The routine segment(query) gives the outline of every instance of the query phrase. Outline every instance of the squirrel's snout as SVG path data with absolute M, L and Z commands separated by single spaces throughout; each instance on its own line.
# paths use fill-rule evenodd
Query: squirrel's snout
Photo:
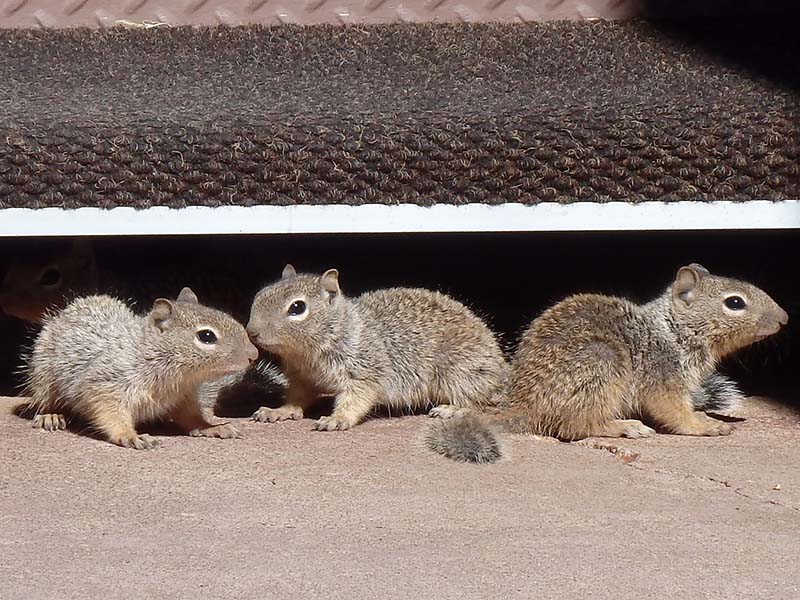
M 757 327 L 756 339 L 759 340 L 778 333 L 782 328 L 788 324 L 789 317 L 785 310 L 777 306 L 771 311 L 765 311 L 759 320 Z
M 256 361 L 258 357 L 258 350 L 253 344 L 249 344 L 247 349 L 246 356 L 250 363 Z
M 249 338 L 254 341 L 258 339 L 259 333 L 255 327 L 251 324 L 249 323 L 246 327 L 246 332 Z

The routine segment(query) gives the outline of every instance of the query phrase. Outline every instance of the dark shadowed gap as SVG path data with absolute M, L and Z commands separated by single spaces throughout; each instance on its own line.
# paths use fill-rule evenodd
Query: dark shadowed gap
M 441 290 L 465 302 L 488 319 L 510 350 L 529 321 L 551 304 L 574 292 L 603 292 L 645 301 L 661 292 L 679 266 L 697 260 L 713 272 L 742 278 L 763 287 L 790 313 L 790 325 L 782 334 L 734 358 L 726 366 L 751 393 L 769 393 L 795 403 L 800 355 L 796 331 L 800 316 L 796 266 L 800 257 L 800 233 L 788 231 L 760 232 L 731 232 L 657 233 L 448 234 L 430 235 L 330 235 L 95 239 L 94 246 L 103 286 L 134 300 L 143 311 L 157 295 L 175 296 L 183 285 L 190 285 L 203 301 L 227 310 L 246 321 L 252 297 L 261 286 L 278 277 L 285 262 L 292 262 L 298 270 L 319 271 L 332 267 L 340 269 L 342 289 L 350 295 L 386 286 L 420 286 Z M 0 315 L 0 364 L 7 393 L 11 370 L 18 364 L 18 349 L 30 328 L 15 320 Z M 17 256 L 32 253 L 55 241 L 7 239 L 0 241 L 0 273 Z

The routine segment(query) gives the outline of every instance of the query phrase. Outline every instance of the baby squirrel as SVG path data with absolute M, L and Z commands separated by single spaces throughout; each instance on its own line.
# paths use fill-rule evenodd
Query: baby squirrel
M 481 418 L 455 419 L 432 426 L 426 434 L 428 447 L 456 460 L 477 462 L 476 456 L 499 457 L 494 423 L 512 431 L 548 435 L 564 440 L 575 440 L 592 436 L 637 438 L 654 435 L 655 431 L 638 419 L 643 419 L 661 431 L 681 435 L 717 436 L 731 434 L 733 427 L 694 409 L 693 397 L 721 359 L 738 350 L 778 332 L 788 321 L 788 314 L 763 291 L 748 283 L 712 275 L 698 263 L 680 268 L 671 286 L 658 298 L 641 306 L 620 298 L 585 293 L 566 298 L 535 319 L 522 338 L 514 358 L 507 403 L 497 414 Z
M 257 356 L 257 350 L 250 342 L 242 325 L 225 313 L 200 305 L 196 296 L 189 288 L 184 288 L 176 300 L 156 299 L 149 314 L 137 317 L 123 302 L 105 295 L 78 298 L 61 311 L 45 318 L 25 366 L 30 408 L 36 411 L 32 426 L 49 430 L 64 429 L 67 425 L 62 411 L 82 417 L 100 434 L 113 444 L 140 449 L 152 448 L 156 442 L 150 435 L 137 433 L 136 424 L 168 419 L 193 436 L 229 438 L 238 437 L 238 432 L 229 424 L 211 424 L 203 415 L 196 397 L 197 388 L 201 382 L 245 369 Z
M 134 298 L 149 305 L 158 296 L 166 281 L 170 282 L 187 276 L 186 270 L 178 267 L 166 268 L 152 276 L 148 281 L 127 278 L 111 269 L 99 267 L 93 242 L 87 238 L 78 238 L 71 240 L 57 240 L 37 245 L 15 255 L 7 267 L 0 283 L 0 311 L 10 316 L 39 326 L 45 315 L 63 309 L 72 298 L 100 294 Z M 204 410 L 211 413 L 237 413 L 248 407 L 251 415 L 257 400 L 271 399 L 282 395 L 285 381 L 280 370 L 266 355 L 257 361 L 247 371 L 201 384 L 198 395 Z M 209 279 L 203 283 L 215 293 L 215 304 L 224 305 L 227 313 L 234 309 L 245 316 L 250 307 L 242 301 L 240 294 L 225 293 L 237 289 L 235 277 L 215 271 L 213 278 L 205 278 L 202 273 L 194 272 L 187 275 L 196 279 Z M 17 345 L 24 339 L 18 334 L 17 344 L 8 344 L 9 357 L 0 353 L 0 377 L 16 363 L 18 355 Z M 0 336 L 11 326 L 0 314 Z
M 305 410 L 324 396 L 334 396 L 334 413 L 315 421 L 317 430 L 346 430 L 359 423 L 374 409 L 380 406 L 405 410 L 432 405 L 429 415 L 447 417 L 464 409 L 493 405 L 507 382 L 508 366 L 497 340 L 486 324 L 462 304 L 440 293 L 422 289 L 394 288 L 370 292 L 352 299 L 345 296 L 340 289 L 337 270 L 331 269 L 321 275 L 297 274 L 291 265 L 286 265 L 281 280 L 259 291 L 254 301 L 247 330 L 255 344 L 281 358 L 288 384 L 283 407 L 276 409 L 262 407 L 252 417 L 258 421 L 269 421 L 302 418 Z
M 0 311 L 10 316 L 33 323 L 40 323 L 47 313 L 65 308 L 69 298 L 73 298 L 98 293 L 100 286 L 100 278 L 94 251 L 90 242 L 83 237 L 67 242 L 46 243 L 28 251 L 15 254 L 0 283 Z

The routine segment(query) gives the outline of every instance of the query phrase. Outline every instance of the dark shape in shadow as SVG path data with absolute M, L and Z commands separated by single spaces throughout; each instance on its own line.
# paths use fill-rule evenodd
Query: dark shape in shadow
M 213 403 L 214 414 L 220 417 L 243 418 L 250 417 L 259 407 L 278 408 L 283 404 L 284 388 L 282 375 L 274 359 L 262 353 L 262 357 L 239 377 L 232 377 L 230 383 L 220 388 L 216 394 L 216 400 L 203 398 L 209 391 L 201 392 L 201 404 L 209 406 Z
M 714 411 L 708 411 L 707 414 L 712 417 L 721 421 L 730 423 L 734 423 L 743 422 L 747 420 L 746 418 L 731 415 L 727 415 L 713 412 Z
M 719 62 L 733 68 L 745 69 L 755 76 L 767 78 L 792 90 L 800 90 L 800 72 L 795 65 L 800 48 L 800 38 L 797 34 L 797 18 L 800 14 L 800 4 L 787 0 L 771 2 L 744 0 L 738 2 L 707 0 L 696 0 L 692 2 L 678 3 L 667 0 L 649 0 L 647 12 L 652 16 L 655 29 L 676 41 L 706 51 L 717 58 Z

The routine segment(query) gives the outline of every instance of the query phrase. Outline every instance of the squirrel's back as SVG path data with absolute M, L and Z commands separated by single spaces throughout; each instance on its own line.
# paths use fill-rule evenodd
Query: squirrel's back
M 58 384 L 65 394 L 72 395 L 96 377 L 106 379 L 118 377 L 128 377 L 140 361 L 140 345 L 136 342 L 142 338 L 142 318 L 135 315 L 127 305 L 119 300 L 105 295 L 97 295 L 77 299 L 59 312 L 47 315 L 44 320 L 42 329 L 35 341 L 26 366 L 29 377 L 29 387 L 43 377 Z
M 390 288 L 364 293 L 354 300 L 354 305 L 369 330 L 381 339 L 392 356 L 405 355 L 416 362 L 475 360 L 482 353 L 492 360 L 502 359 L 502 353 L 494 335 L 484 322 L 463 304 L 441 293 L 421 288 Z
M 45 315 L 43 320 L 42 335 L 52 336 L 65 333 L 67 329 L 70 334 L 56 341 L 64 347 L 69 347 L 73 344 L 76 348 L 90 344 L 102 346 L 126 341 L 141 328 L 142 318 L 134 314 L 130 307 L 121 300 L 105 295 L 93 295 L 78 298 L 59 311 Z
M 575 440 L 614 417 L 618 407 L 605 399 L 608 394 L 614 394 L 623 403 L 630 399 L 633 384 L 626 375 L 631 372 L 643 339 L 650 343 L 650 336 L 656 334 L 640 307 L 624 299 L 594 294 L 579 294 L 568 297 L 547 310 L 531 324 L 522 337 L 513 360 L 509 400 L 514 411 L 521 413 L 528 432 Z M 664 352 L 674 351 L 666 341 L 662 346 Z
M 439 292 L 416 288 L 391 288 L 365 293 L 354 300 L 354 305 L 362 320 L 365 332 L 362 339 L 366 343 L 362 353 L 372 354 L 376 362 L 387 362 L 391 365 L 386 374 L 388 403 L 397 406 L 422 406 L 426 403 L 459 405 L 459 399 L 470 399 L 468 406 L 477 406 L 497 403 L 508 376 L 508 365 L 495 336 L 484 322 L 463 304 Z M 493 392 L 481 398 L 471 390 L 471 382 L 481 377 L 481 389 L 486 390 L 486 381 L 496 381 Z M 374 354 L 379 351 L 383 358 Z

